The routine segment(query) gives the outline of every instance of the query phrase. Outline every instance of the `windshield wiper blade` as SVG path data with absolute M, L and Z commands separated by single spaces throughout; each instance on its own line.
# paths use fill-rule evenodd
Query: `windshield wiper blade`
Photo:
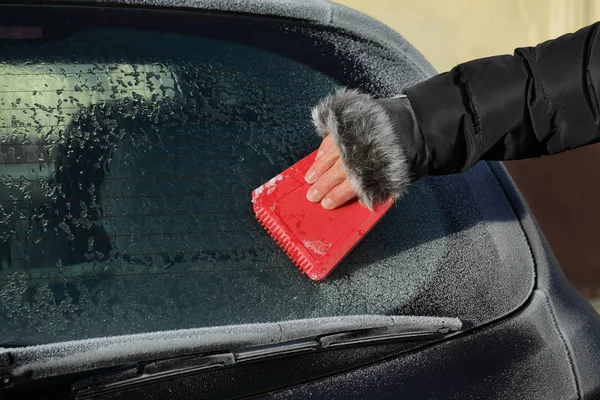
M 358 331 L 342 332 L 325 336 L 320 339 L 320 344 L 322 348 L 335 348 L 344 346 L 374 344 L 384 342 L 406 340 L 410 341 L 423 340 L 432 340 L 441 338 L 450 332 L 447 328 L 434 331 L 417 331 L 405 332 L 399 331 L 395 332 L 388 329 L 374 329 L 367 331 Z
M 425 341 L 439 339 L 460 329 L 455 320 L 452 324 L 423 327 L 419 330 L 417 325 L 406 326 L 393 324 L 388 326 L 360 329 L 351 329 L 319 335 L 286 341 L 269 345 L 253 346 L 236 349 L 230 349 L 225 352 L 215 354 L 177 357 L 149 362 L 133 363 L 119 368 L 114 371 L 93 377 L 73 385 L 72 392 L 75 398 L 83 400 L 89 398 L 135 388 L 144 385 L 200 373 L 205 371 L 273 358 L 285 357 L 303 353 L 340 348 L 340 347 L 370 345 L 393 341 Z
M 278 343 L 273 345 L 245 348 L 231 351 L 235 355 L 236 363 L 292 354 L 309 350 L 313 351 L 343 347 L 376 344 L 393 341 L 423 341 L 439 339 L 459 329 L 447 327 L 438 327 L 427 329 L 408 329 L 400 325 L 393 325 L 388 327 L 348 330 L 340 331 L 298 340 Z
M 17 348 L 0 348 L 0 359 L 10 360 L 0 366 L 0 375 L 3 379 L 4 388 L 40 379 L 87 371 L 92 371 L 132 364 L 156 377 L 177 372 L 185 359 L 189 365 L 184 368 L 202 368 L 206 369 L 223 367 L 223 357 L 218 360 L 202 358 L 217 354 L 229 354 L 233 364 L 269 357 L 276 357 L 301 352 L 314 351 L 343 346 L 356 346 L 392 340 L 429 340 L 460 330 L 462 326 L 461 320 L 453 318 L 370 315 L 327 317 L 266 323 L 199 328 L 90 339 Z M 150 372 L 150 362 L 158 362 L 161 367 Z

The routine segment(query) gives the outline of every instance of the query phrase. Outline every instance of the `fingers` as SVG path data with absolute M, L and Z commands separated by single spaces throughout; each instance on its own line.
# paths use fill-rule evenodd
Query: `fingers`
M 339 157 L 336 162 L 321 175 L 307 192 L 307 199 L 312 202 L 320 202 L 330 191 L 343 182 L 346 178 L 345 170 Z M 325 158 L 325 153 L 321 156 Z
M 349 180 L 345 179 L 342 183 L 338 185 L 329 192 L 321 202 L 323 208 L 331 210 L 343 205 L 349 201 L 355 198 L 357 194 L 351 184 Z
M 305 179 L 306 181 L 311 184 L 315 182 L 339 160 L 339 151 L 330 136 L 327 136 L 323 141 L 319 149 L 320 155 L 318 155 L 310 169 L 306 172 Z
M 314 163 L 305 175 L 305 180 L 312 185 L 308 191 L 306 196 L 309 201 L 314 202 L 321 202 L 323 208 L 331 210 L 343 205 L 349 201 L 356 197 L 357 193 L 346 178 L 346 173 L 341 160 L 339 150 L 331 135 L 328 135 L 322 142 L 317 152 L 317 156 Z

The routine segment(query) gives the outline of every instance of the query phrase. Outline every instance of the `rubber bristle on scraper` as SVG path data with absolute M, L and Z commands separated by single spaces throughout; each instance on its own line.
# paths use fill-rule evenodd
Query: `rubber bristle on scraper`
M 327 277 L 331 272 L 360 241 L 392 206 L 392 202 L 379 205 L 372 212 L 355 200 L 334 210 L 326 210 L 318 203 L 311 203 L 305 197 L 310 186 L 303 178 L 317 156 L 315 151 L 253 191 L 252 196 L 253 209 L 259 222 L 300 270 L 314 281 L 320 281 Z

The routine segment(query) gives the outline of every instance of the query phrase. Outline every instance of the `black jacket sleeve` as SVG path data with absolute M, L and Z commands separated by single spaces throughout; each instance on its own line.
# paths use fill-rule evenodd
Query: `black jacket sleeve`
M 412 166 L 412 171 L 424 171 L 420 175 L 438 175 L 464 171 L 481 159 L 500 160 L 529 158 L 557 153 L 600 141 L 600 42 L 598 23 L 570 34 L 530 47 L 516 49 L 513 55 L 496 56 L 467 62 L 406 90 L 409 99 L 422 132 L 425 149 L 418 149 L 427 156 L 416 158 L 424 165 Z
M 496 160 L 521 159 L 553 154 L 600 141 L 600 41 L 598 23 L 536 46 L 517 49 L 514 54 L 486 58 L 463 63 L 453 69 L 405 90 L 406 97 L 376 99 L 353 90 L 343 89 L 323 99 L 312 111 L 313 122 L 321 138 L 331 134 L 340 151 L 340 156 L 349 180 L 362 203 L 370 208 L 390 197 L 399 198 L 409 184 L 424 176 L 455 173 L 465 171 L 481 159 Z

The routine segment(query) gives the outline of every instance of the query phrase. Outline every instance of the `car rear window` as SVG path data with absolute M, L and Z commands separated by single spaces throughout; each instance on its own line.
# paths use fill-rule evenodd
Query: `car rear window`
M 250 201 L 250 191 L 315 149 L 319 141 L 310 122 L 310 108 L 323 97 L 346 83 L 341 61 L 338 75 L 328 74 L 306 62 L 263 48 L 264 36 L 240 42 L 218 38 L 219 24 L 211 37 L 156 28 L 107 27 L 90 23 L 60 35 L 44 26 L 42 38 L 0 38 L 0 344 L 15 345 L 173 329 L 337 315 L 411 313 L 477 318 L 501 308 L 490 301 L 498 293 L 481 291 L 468 304 L 461 299 L 456 279 L 444 280 L 453 265 L 460 265 L 462 284 L 471 290 L 482 276 L 503 262 L 494 241 L 502 235 L 490 233 L 483 221 L 479 202 L 466 178 L 419 181 L 325 282 L 314 283 L 300 273 L 254 219 Z M 510 292 L 513 283 L 496 277 L 497 290 Z M 307 29 L 307 47 L 320 43 Z M 511 213 L 506 204 L 496 207 L 496 214 Z

